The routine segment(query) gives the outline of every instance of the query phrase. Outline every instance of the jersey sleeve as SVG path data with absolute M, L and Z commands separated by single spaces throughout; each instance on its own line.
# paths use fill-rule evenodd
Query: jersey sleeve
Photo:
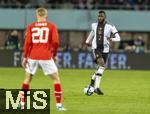
M 53 56 L 54 58 L 57 54 L 58 47 L 59 43 L 59 39 L 57 27 L 54 25 L 52 29 L 52 34 L 53 48 Z
M 28 26 L 25 33 L 25 37 L 24 48 L 23 47 L 24 51 L 24 58 L 27 58 L 30 47 L 31 43 L 31 33 L 30 26 Z
M 112 32 L 113 36 L 112 41 L 117 41 L 115 42 L 120 41 L 120 36 L 115 26 L 112 26 L 111 30 L 112 28 Z

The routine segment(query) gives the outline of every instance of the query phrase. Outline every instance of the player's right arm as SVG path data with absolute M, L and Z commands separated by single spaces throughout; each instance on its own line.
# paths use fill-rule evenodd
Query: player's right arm
M 94 33 L 93 26 L 92 28 L 88 37 L 88 39 L 87 37 L 85 44 L 86 42 L 86 45 L 90 46 L 92 41 L 94 37 Z
M 23 47 L 24 51 L 24 52 L 22 64 L 23 67 L 26 68 L 27 60 L 27 58 L 31 44 L 31 33 L 30 26 L 28 26 L 25 33 L 25 37 L 24 48 Z

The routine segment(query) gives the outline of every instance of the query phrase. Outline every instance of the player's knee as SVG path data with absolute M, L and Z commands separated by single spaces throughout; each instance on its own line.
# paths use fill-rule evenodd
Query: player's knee
M 97 64 L 100 66 L 104 67 L 105 64 L 103 59 L 99 58 L 98 60 L 97 58 Z

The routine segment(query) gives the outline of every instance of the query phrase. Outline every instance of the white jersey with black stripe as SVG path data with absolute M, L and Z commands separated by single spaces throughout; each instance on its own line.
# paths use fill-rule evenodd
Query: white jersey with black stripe
M 109 51 L 110 46 L 109 39 L 110 38 L 111 38 L 112 33 L 113 35 L 112 41 L 120 41 L 120 37 L 117 30 L 115 26 L 107 22 L 105 25 L 104 30 L 103 45 L 103 53 L 108 53 Z M 96 41 L 97 35 L 96 37 L 97 32 L 96 34 L 97 28 L 98 23 L 92 23 L 91 26 L 91 28 L 92 26 L 91 31 L 87 39 L 86 40 L 87 45 L 88 44 L 92 44 L 92 49 L 96 49 L 97 47 L 97 41 L 96 43 L 97 39 Z

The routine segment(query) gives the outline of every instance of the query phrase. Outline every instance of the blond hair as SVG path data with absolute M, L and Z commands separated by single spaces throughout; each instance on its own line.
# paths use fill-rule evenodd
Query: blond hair
M 44 17 L 47 16 L 47 9 L 45 8 L 40 8 L 36 9 L 36 15 L 40 17 Z

